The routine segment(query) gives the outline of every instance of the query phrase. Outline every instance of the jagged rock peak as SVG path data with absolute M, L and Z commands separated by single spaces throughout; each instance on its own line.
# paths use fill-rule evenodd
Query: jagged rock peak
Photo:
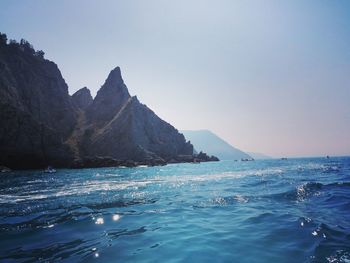
M 131 97 L 129 93 L 126 85 L 125 85 L 121 75 L 121 71 L 119 67 L 115 67 L 109 74 L 105 82 L 97 93 L 97 94 L 91 105 L 88 109 L 88 112 L 91 120 L 95 120 L 98 124 L 111 120 L 118 112 L 122 107 L 129 99 Z
M 77 106 L 82 109 L 86 109 L 93 101 L 90 91 L 87 87 L 83 87 L 73 94 L 72 97 L 73 103 Z
M 116 95 L 130 97 L 128 90 L 126 86 L 122 77 L 120 67 L 116 67 L 110 72 L 107 78 L 99 91 L 98 90 L 97 97 L 98 95 L 106 93 L 105 95 Z
M 184 136 L 168 123 L 161 119 L 145 105 L 140 103 L 136 96 L 131 97 L 121 75 L 120 67 L 113 68 L 93 101 L 89 90 L 85 87 L 78 91 L 71 97 L 68 93 L 68 88 L 56 64 L 45 59 L 42 51 L 35 51 L 27 41 L 23 40 L 19 43 L 12 41 L 7 44 L 7 36 L 0 33 L 0 164 L 13 168 L 41 168 L 48 165 L 53 165 L 59 167 L 88 167 L 122 165 L 150 164 L 164 164 L 168 162 L 195 161 L 193 154 L 193 147 L 190 143 L 186 143 Z
M 96 99 L 101 95 L 105 95 L 104 93 L 105 91 L 107 95 L 122 95 L 129 98 L 131 96 L 130 95 L 121 75 L 121 72 L 120 67 L 115 67 L 109 74 L 105 82 L 97 94 Z M 110 90 L 114 90 L 112 94 Z
M 90 91 L 86 86 L 80 89 L 76 92 L 74 93 L 83 92 L 88 92 L 91 96 Z
M 140 102 L 137 97 L 136 95 L 131 97 L 132 102 L 136 103 L 140 103 Z
M 119 66 L 118 66 L 112 70 L 111 71 L 108 76 L 107 81 L 106 79 L 106 83 L 124 83 L 124 82 L 121 75 L 121 71 Z

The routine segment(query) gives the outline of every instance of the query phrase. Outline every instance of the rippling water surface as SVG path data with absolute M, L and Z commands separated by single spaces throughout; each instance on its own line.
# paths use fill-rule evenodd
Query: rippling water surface
M 237 162 L 225 161 L 213 163 L 168 165 L 163 167 L 109 168 L 73 170 L 59 170 L 54 174 L 46 174 L 40 171 L 25 171 L 0 174 L 0 262 L 50 262 L 54 261 L 77 262 L 277 262 L 350 262 L 350 158 L 272 160 L 249 162 Z

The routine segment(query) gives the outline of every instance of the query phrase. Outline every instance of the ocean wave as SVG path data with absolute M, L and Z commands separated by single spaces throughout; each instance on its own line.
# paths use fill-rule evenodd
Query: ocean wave
M 312 254 L 310 262 L 342 262 L 346 263 L 350 262 L 350 233 L 343 228 L 336 226 L 332 227 L 322 222 L 314 231 L 314 236 L 318 238 L 318 242 Z
M 120 169 L 111 168 L 72 170 L 62 170 L 50 175 L 33 171 L 19 172 L 19 176 L 8 176 L 0 182 L 0 242 L 1 248 L 0 261 L 39 262 L 65 261 L 69 262 L 118 260 L 125 262 L 165 260 L 179 256 L 185 261 L 259 262 L 348 262 L 350 250 L 350 162 L 340 160 L 332 162 L 324 159 L 291 159 L 287 161 L 273 160 L 242 163 L 238 162 L 223 162 L 194 165 L 180 164 L 161 167 L 151 167 Z M 160 253 L 154 253 L 156 248 Z
M 90 180 L 70 183 L 69 185 L 57 182 L 51 186 L 46 184 L 49 182 L 42 179 L 34 180 L 30 181 L 36 183 L 29 188 L 18 187 L 18 190 L 13 190 L 13 192 L 19 192 L 21 189 L 21 195 L 5 194 L 0 194 L 0 203 L 16 203 L 51 198 L 70 196 L 81 196 L 97 192 L 103 192 L 127 190 L 133 189 L 137 191 L 141 188 L 151 185 L 172 186 L 180 187 L 188 184 L 205 182 L 226 180 L 231 179 L 236 179 L 248 176 L 278 175 L 283 173 L 283 170 L 276 168 L 269 168 L 265 169 L 260 169 L 244 171 L 215 173 L 213 174 L 190 175 L 168 176 L 159 176 L 138 180 Z M 42 190 L 42 185 L 39 183 L 45 183 L 46 190 Z M 98 177 L 103 175 L 97 173 Z
M 55 243 L 48 241 L 46 242 L 51 244 L 45 246 L 40 248 L 32 248 L 18 247 L 12 250 L 7 251 L 6 255 L 0 255 L 0 260 L 4 260 L 4 262 L 10 261 L 33 262 L 47 262 L 60 261 L 69 258 L 73 259 L 75 255 L 81 257 L 85 257 L 94 253 L 94 248 L 100 244 L 97 242 L 89 241 L 85 241 L 81 239 L 75 239 L 73 240 L 61 243 Z
M 266 195 L 263 197 L 271 198 L 276 200 L 280 200 L 295 201 L 302 202 L 307 200 L 310 198 L 319 196 L 326 192 L 328 194 L 328 198 L 332 198 L 336 194 L 339 189 L 348 188 L 350 191 L 350 182 L 341 182 L 325 184 L 318 182 L 307 182 L 296 186 L 292 189 L 284 192 L 274 194 Z M 348 190 L 343 194 L 348 196 Z

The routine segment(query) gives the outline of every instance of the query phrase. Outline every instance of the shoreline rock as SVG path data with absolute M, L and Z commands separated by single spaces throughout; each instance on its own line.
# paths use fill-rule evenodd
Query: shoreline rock
M 211 162 L 220 161 L 217 157 L 213 156 L 209 156 L 204 153 L 200 155 L 180 155 L 175 158 L 172 158 L 168 160 L 165 160 L 161 158 L 157 158 L 138 161 L 130 160 L 120 160 L 109 157 L 103 157 L 99 156 L 95 157 L 86 157 L 82 159 L 75 159 L 71 165 L 65 166 L 58 165 L 54 168 L 67 169 L 79 169 L 92 168 L 125 167 L 132 168 L 142 166 L 152 167 L 155 166 L 164 166 L 170 164 L 192 163 Z M 41 169 L 45 170 L 46 166 L 42 167 L 25 169 L 22 168 L 18 169 L 11 169 L 5 166 L 0 166 L 0 172 L 6 172 L 37 169 Z
M 163 166 L 168 164 L 181 163 L 194 163 L 207 162 L 220 161 L 217 157 L 213 156 L 209 156 L 202 152 L 201 155 L 180 155 L 175 158 L 169 159 L 170 160 L 165 160 L 161 158 L 155 158 L 137 161 L 128 159 L 129 160 L 120 160 L 110 157 L 103 157 L 99 156 L 95 157 L 86 157 L 82 159 L 75 160 L 69 168 L 76 169 L 92 168 L 115 167 L 126 167 L 149 166 Z

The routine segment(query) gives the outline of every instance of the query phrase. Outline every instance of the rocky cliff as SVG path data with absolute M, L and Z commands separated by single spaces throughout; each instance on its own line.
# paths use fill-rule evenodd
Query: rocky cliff
M 106 80 L 98 92 L 91 106 L 87 110 L 87 116 L 91 122 L 96 123 L 99 127 L 103 125 L 117 115 L 118 113 L 128 100 L 130 97 L 128 90 L 121 76 L 121 72 L 119 67 L 117 67 L 111 71 Z
M 72 157 L 72 151 L 64 142 L 70 135 L 76 123 L 76 112 L 68 92 L 68 88 L 56 64 L 43 58 L 43 53 L 34 51 L 28 42 L 22 40 L 21 43 L 11 42 L 7 44 L 4 35 L 1 35 L 0 44 L 0 163 L 17 168 L 32 168 L 45 165 L 49 162 L 59 166 L 68 164 Z
M 194 161 L 193 147 L 173 126 L 159 118 L 156 114 L 135 97 L 131 97 L 121 75 L 121 69 L 117 67 L 111 71 L 108 77 L 94 99 L 86 87 L 69 96 L 67 86 L 56 64 L 45 59 L 43 51 L 35 51 L 27 41 L 23 40 L 19 43 L 13 41 L 7 42 L 6 35 L 0 33 L 0 164 L 13 168 L 36 168 L 43 167 L 49 164 L 62 167 L 85 167 L 121 165 L 125 162 L 129 163 L 162 164 L 168 162 Z
M 85 87 L 75 92 L 72 96 L 72 100 L 75 105 L 79 108 L 83 110 L 87 109 L 91 104 L 93 101 L 90 91 L 87 87 Z
M 98 92 L 96 97 L 91 105 L 86 111 L 86 116 L 89 124 L 88 133 L 84 139 L 85 153 L 100 156 L 106 155 L 119 159 L 129 159 L 141 161 L 146 159 L 159 158 L 167 160 L 181 154 L 188 155 L 192 155 L 193 151 L 192 145 L 186 142 L 184 136 L 181 134 L 172 126 L 158 117 L 155 113 L 146 106 L 140 103 L 136 96 L 131 97 L 121 76 L 120 68 L 118 67 L 111 71 L 105 83 Z

